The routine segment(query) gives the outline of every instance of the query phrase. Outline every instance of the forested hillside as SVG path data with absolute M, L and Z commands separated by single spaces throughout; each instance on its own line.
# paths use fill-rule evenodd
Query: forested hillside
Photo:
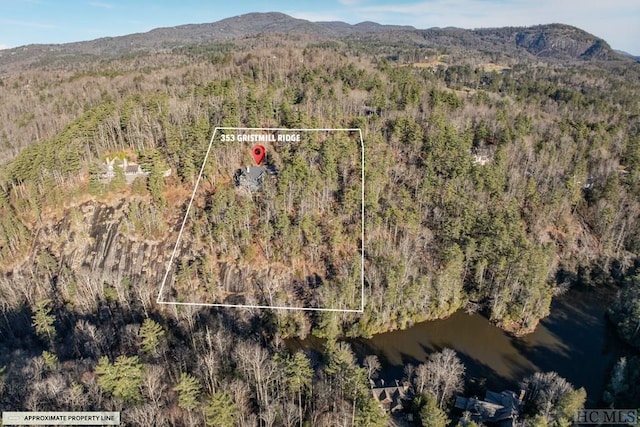
M 516 40 L 516 30 L 468 32 L 481 46 L 505 33 L 513 52 L 481 50 L 467 44 L 427 42 L 429 34 L 411 31 L 411 37 L 387 31 L 344 36 L 264 33 L 219 42 L 205 40 L 106 58 L 84 54 L 42 57 L 29 65 L 5 64 L 0 87 L 4 99 L 0 111 L 0 255 L 0 401 L 6 410 L 122 410 L 127 425 L 296 425 L 303 421 L 316 425 L 385 425 L 385 419 L 369 390 L 367 375 L 341 337 L 365 336 L 447 316 L 460 309 L 483 312 L 496 325 L 515 334 L 529 333 L 548 312 L 552 298 L 573 285 L 623 285 L 636 273 L 640 241 L 640 64 L 620 58 L 602 43 L 585 55 L 591 44 L 577 38 L 568 54 L 531 57 L 539 46 L 529 36 Z M 320 201 L 324 183 L 331 182 L 330 197 L 354 208 L 335 210 L 332 222 L 321 214 L 305 215 L 296 203 L 263 224 L 280 259 L 295 267 L 315 253 L 314 263 L 325 263 L 318 283 L 332 279 L 331 269 L 357 257 L 360 242 L 365 254 L 365 308 L 362 314 L 182 307 L 156 304 L 159 285 L 214 127 L 362 128 L 365 148 L 365 200 L 353 192 L 353 174 L 341 163 L 345 156 L 323 153 L 322 174 L 289 176 L 295 195 L 312 194 Z M 212 189 L 182 239 L 201 256 L 183 268 L 197 270 L 201 277 L 220 272 L 206 264 L 209 255 L 222 253 L 251 269 L 258 257 L 242 244 L 248 228 L 239 209 L 254 209 L 253 201 Z M 100 178 L 102 163 L 115 155 L 135 160 L 150 174 L 129 184 L 118 178 L 105 185 Z M 324 357 L 286 351 L 282 339 L 312 335 L 328 339 Z M 365 204 L 365 241 L 351 243 L 353 216 L 359 214 L 360 202 Z M 636 342 L 640 311 L 627 307 L 625 330 Z M 295 286 L 304 285 L 305 273 L 293 271 Z M 578 36 L 561 26 L 563 37 Z

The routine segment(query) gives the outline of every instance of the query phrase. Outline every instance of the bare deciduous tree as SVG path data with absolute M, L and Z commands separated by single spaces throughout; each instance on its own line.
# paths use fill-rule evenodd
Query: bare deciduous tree
M 377 378 L 379 372 L 381 368 L 381 365 L 377 356 L 375 355 L 367 355 L 364 360 L 364 365 L 367 371 L 367 375 L 370 383 L 373 383 L 373 379 Z
M 457 356 L 455 350 L 446 348 L 440 352 L 431 354 L 426 364 L 422 364 L 417 367 L 415 371 L 415 377 L 413 383 L 417 393 L 429 392 L 435 397 L 439 408 L 443 407 L 445 402 L 453 395 L 453 393 L 462 389 L 465 367 Z
M 166 398 L 165 391 L 167 387 L 166 379 L 167 375 L 165 368 L 158 365 L 146 365 L 143 381 L 143 393 L 148 400 L 156 406 L 158 407 L 162 406 L 162 401 Z
M 276 364 L 272 362 L 268 351 L 256 343 L 244 342 L 240 342 L 236 347 L 234 354 L 241 372 L 254 386 L 256 391 L 256 396 L 262 410 L 269 410 L 272 401 L 271 390 L 272 385 L 276 378 L 277 370 Z M 266 419 L 271 419 L 269 415 Z

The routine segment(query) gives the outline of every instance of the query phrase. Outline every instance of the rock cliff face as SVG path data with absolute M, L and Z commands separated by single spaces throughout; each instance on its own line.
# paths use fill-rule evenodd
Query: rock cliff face
M 515 40 L 517 46 L 526 50 L 530 53 L 539 57 L 558 57 L 588 59 L 599 59 L 604 60 L 609 59 L 613 52 L 610 47 L 606 42 L 591 35 L 577 28 L 563 25 L 549 25 L 547 26 L 531 27 L 517 32 Z
M 0 277 L 0 298 L 9 289 L 20 289 L 22 293 L 13 299 L 7 294 L 7 304 L 18 305 L 22 295 L 29 301 L 36 301 L 51 292 L 61 297 L 61 302 L 69 302 L 82 312 L 89 313 L 99 301 L 112 298 L 127 306 L 131 300 L 150 307 L 158 296 L 177 237 L 181 221 L 179 209 L 166 222 L 170 225 L 164 233 L 152 237 L 138 231 L 130 213 L 136 199 L 122 199 L 110 204 L 92 201 L 69 209 L 61 219 L 47 221 L 36 230 L 31 250 L 25 259 Z M 314 272 L 306 278 L 281 261 L 264 262 L 262 258 L 249 262 L 236 259 L 218 259 L 213 255 L 211 242 L 195 241 L 192 228 L 188 225 L 185 229 L 161 297 L 163 301 L 216 304 L 287 306 L 307 307 L 318 306 L 320 295 L 313 292 L 319 290 L 322 279 Z
M 82 271 L 91 272 L 96 279 L 105 280 L 112 278 L 120 279 L 127 277 L 136 280 L 145 280 L 158 281 L 167 258 L 169 246 L 166 241 L 142 240 L 129 230 L 130 224 L 125 218 L 126 202 L 122 202 L 116 206 L 108 206 L 92 204 L 83 206 L 85 225 L 83 230 L 90 239 L 90 244 L 84 252 L 77 252 L 72 241 L 69 248 L 75 250 L 61 259 L 74 269 L 78 268 Z M 63 247 L 63 254 L 68 251 Z
M 68 210 L 61 219 L 47 221 L 36 230 L 31 250 L 26 259 L 3 276 L 0 280 L 14 289 L 21 289 L 29 301 L 40 298 L 49 285 L 66 300 L 78 303 L 88 309 L 97 299 L 104 296 L 105 288 L 113 288 L 117 293 L 133 285 L 140 291 L 144 290 L 146 303 L 154 299 L 168 259 L 170 255 L 172 231 L 165 238 L 154 240 L 145 238 L 133 230 L 133 225 L 127 216 L 130 201 L 121 200 L 112 205 L 95 202 L 88 202 Z

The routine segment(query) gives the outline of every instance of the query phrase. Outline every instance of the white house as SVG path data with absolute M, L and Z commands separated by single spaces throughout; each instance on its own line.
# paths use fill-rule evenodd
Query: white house
M 121 167 L 124 173 L 127 184 L 131 184 L 138 177 L 144 177 L 148 176 L 150 172 L 144 171 L 138 163 L 130 162 L 126 158 L 122 159 L 114 158 L 110 160 L 107 158 L 103 167 L 103 171 L 101 175 L 101 180 L 105 183 L 109 183 L 115 176 L 115 169 L 116 161 L 118 161 L 118 166 Z M 171 175 L 171 167 L 163 173 L 164 178 Z

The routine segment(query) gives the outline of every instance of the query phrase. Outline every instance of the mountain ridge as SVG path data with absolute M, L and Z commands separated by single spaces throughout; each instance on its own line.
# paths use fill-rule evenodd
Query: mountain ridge
M 482 49 L 516 55 L 523 54 L 539 58 L 584 60 L 593 59 L 632 59 L 613 50 L 607 42 L 579 28 L 563 24 L 544 24 L 527 27 L 510 27 L 467 29 L 453 27 L 420 29 L 409 26 L 388 25 L 367 21 L 354 24 L 338 21 L 324 21 L 314 22 L 297 18 L 278 12 L 252 13 L 226 18 L 215 22 L 156 28 L 146 32 L 61 44 L 34 44 L 0 51 L 0 66 L 21 62 L 31 63 L 42 57 L 64 54 L 73 55 L 88 55 L 112 57 L 139 51 L 159 51 L 201 43 L 227 41 L 270 34 L 307 35 L 323 40 L 349 40 L 362 37 L 380 38 L 384 35 L 397 37 L 406 42 L 422 45 Z

